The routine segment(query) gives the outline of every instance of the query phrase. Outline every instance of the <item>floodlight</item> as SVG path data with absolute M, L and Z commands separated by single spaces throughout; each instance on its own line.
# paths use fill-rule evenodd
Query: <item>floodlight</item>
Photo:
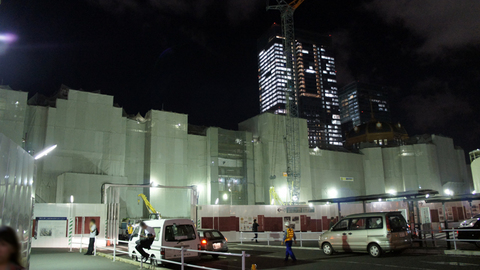
M 38 154 L 36 155 L 34 159 L 37 160 L 47 155 L 57 147 L 57 145 L 52 145 L 54 146 L 51 146 L 43 150 Z

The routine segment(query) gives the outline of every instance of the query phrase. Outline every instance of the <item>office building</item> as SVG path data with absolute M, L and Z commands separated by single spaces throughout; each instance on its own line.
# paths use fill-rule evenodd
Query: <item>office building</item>
M 333 54 L 330 36 L 324 36 L 314 33 L 300 30 L 296 30 L 295 56 L 296 60 L 296 74 L 286 68 L 286 57 L 283 51 L 283 39 L 280 26 L 275 23 L 264 36 L 260 38 L 258 44 L 259 54 L 258 59 L 260 111 L 281 114 L 285 114 L 285 95 L 288 80 L 294 76 L 297 91 L 296 96 L 296 102 L 298 102 L 299 116 L 307 120 L 309 148 L 328 148 L 342 145 L 342 136 L 336 78 L 335 61 Z
M 389 106 L 387 88 L 383 86 L 355 81 L 342 88 L 339 93 L 340 103 L 340 113 L 343 133 L 349 133 L 354 127 L 370 122 L 373 118 L 379 121 L 388 123 L 392 122 L 390 108 Z

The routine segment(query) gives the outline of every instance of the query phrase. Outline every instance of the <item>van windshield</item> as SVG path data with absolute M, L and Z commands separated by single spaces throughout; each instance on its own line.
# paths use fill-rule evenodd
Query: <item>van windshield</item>
M 174 225 L 176 224 L 172 225 L 166 226 L 165 231 L 165 240 L 168 242 L 176 242 L 192 240 L 196 239 L 195 228 L 191 225 Z

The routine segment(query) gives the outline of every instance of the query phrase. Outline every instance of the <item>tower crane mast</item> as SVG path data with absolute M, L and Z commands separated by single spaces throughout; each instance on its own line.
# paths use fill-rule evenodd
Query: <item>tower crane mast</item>
M 284 38 L 283 43 L 283 48 L 286 59 L 287 87 L 285 94 L 286 102 L 285 141 L 287 165 L 287 179 L 290 201 L 293 204 L 297 203 L 300 198 L 301 181 L 300 168 L 300 154 L 299 127 L 298 94 L 296 82 L 297 74 L 295 46 L 296 44 L 294 32 L 294 12 L 305 0 L 296 0 L 289 2 L 285 0 L 275 0 L 275 4 L 270 4 L 271 0 L 267 0 L 267 10 L 275 10 L 280 11 L 281 19 L 282 34 Z

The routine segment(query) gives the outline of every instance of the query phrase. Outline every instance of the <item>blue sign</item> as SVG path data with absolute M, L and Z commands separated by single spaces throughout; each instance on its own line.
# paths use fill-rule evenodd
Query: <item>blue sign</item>
M 36 219 L 37 221 L 40 220 L 67 220 L 67 217 L 37 217 Z

